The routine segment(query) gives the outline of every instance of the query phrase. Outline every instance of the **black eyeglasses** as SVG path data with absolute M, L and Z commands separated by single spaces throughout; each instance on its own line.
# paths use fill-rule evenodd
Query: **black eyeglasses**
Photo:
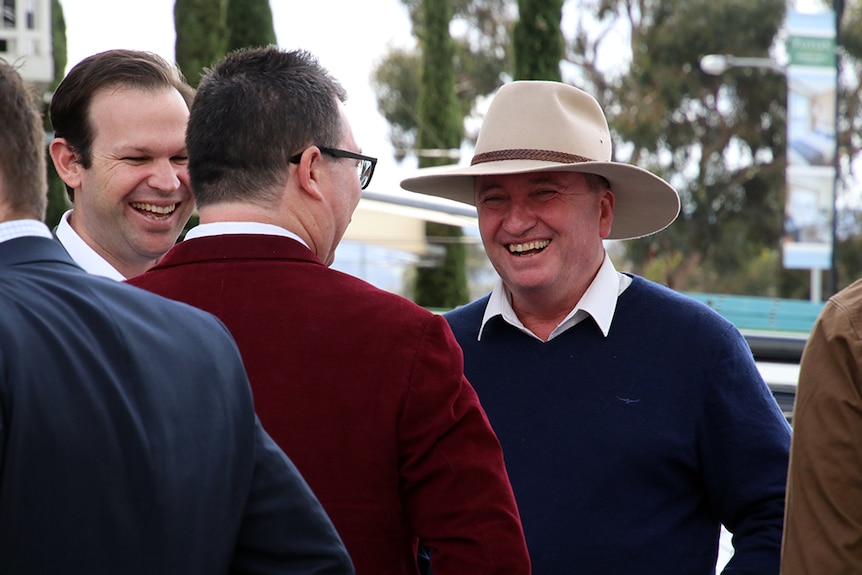
M 372 178 L 376 164 L 377 158 L 343 150 L 318 146 L 318 149 L 323 153 L 336 158 L 345 158 L 358 160 L 357 167 L 357 173 L 359 178 L 361 189 L 365 189 L 369 184 Z M 303 152 L 290 156 L 289 161 L 292 163 L 299 163 Z

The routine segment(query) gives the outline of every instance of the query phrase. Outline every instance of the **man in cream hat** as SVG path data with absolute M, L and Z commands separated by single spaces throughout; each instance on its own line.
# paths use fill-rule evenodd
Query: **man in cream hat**
M 476 204 L 485 251 L 501 278 L 491 294 L 445 315 L 465 353 L 465 369 L 502 443 L 536 574 L 710 574 L 715 572 L 721 524 L 732 533 L 735 552 L 726 569 L 735 573 L 778 573 L 790 429 L 757 370 L 745 341 L 735 327 L 705 306 L 643 278 L 615 271 L 602 240 L 635 238 L 661 231 L 677 217 L 680 203 L 674 188 L 650 172 L 611 160 L 611 140 L 605 116 L 594 98 L 579 89 L 556 82 L 518 81 L 503 86 L 495 97 L 481 129 L 471 165 L 424 170 L 402 182 L 404 189 Z

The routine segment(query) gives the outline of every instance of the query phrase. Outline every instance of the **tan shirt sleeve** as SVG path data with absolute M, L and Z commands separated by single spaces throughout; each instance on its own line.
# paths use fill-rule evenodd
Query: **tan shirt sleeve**
M 793 421 L 794 426 L 790 459 L 781 570 L 782 575 L 862 574 L 862 337 L 862 282 L 856 282 L 827 302 L 813 330 L 803 355 Z

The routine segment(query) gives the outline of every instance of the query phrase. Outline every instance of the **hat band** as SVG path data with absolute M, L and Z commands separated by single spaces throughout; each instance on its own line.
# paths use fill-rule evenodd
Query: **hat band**
M 594 161 L 582 156 L 560 152 L 546 150 L 530 149 L 508 149 L 486 152 L 474 155 L 471 165 L 495 161 L 512 160 L 530 160 L 547 161 L 568 164 Z

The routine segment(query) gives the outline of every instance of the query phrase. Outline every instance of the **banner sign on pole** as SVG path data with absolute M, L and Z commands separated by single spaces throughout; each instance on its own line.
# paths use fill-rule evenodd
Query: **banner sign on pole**
M 832 268 L 834 202 L 836 170 L 835 165 L 837 146 L 836 134 L 837 82 L 835 17 L 833 12 L 805 13 L 790 11 L 788 15 L 788 52 L 790 60 L 787 71 L 787 152 L 785 230 L 783 245 L 783 263 L 785 268 L 821 270 Z

